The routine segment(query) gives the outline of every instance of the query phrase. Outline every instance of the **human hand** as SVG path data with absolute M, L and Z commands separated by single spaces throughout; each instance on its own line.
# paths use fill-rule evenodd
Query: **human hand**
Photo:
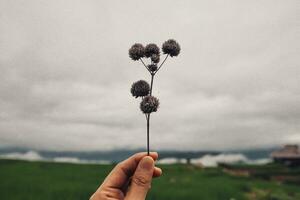
M 116 166 L 106 178 L 96 192 L 91 196 L 90 200 L 145 200 L 147 193 L 151 187 L 152 177 L 158 177 L 162 174 L 162 170 L 159 168 L 154 166 L 154 161 L 158 158 L 158 154 L 155 152 L 151 152 L 149 156 L 147 156 L 147 153 L 138 153 L 123 161 L 116 165 Z

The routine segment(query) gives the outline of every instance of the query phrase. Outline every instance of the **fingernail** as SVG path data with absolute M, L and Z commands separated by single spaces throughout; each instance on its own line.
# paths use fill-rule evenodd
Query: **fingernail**
M 147 156 L 143 158 L 140 162 L 140 167 L 145 170 L 150 170 L 154 168 L 154 160 L 151 158 L 153 157 Z

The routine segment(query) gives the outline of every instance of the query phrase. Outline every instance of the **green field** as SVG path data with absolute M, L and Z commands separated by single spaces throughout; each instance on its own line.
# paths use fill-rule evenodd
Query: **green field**
M 153 181 L 151 190 L 148 196 L 148 200 L 198 200 L 202 199 L 207 200 L 226 200 L 259 199 L 282 200 L 300 200 L 300 186 L 296 183 L 280 183 L 257 177 L 239 177 L 226 174 L 220 168 L 210 169 L 202 169 L 186 165 L 161 165 L 164 173 L 163 176 Z M 0 200 L 7 200 L 79 200 L 89 199 L 89 196 L 93 193 L 109 171 L 112 169 L 113 165 L 85 165 L 56 163 L 15 161 L 11 160 L 0 160 Z M 289 173 L 286 169 L 282 169 L 285 173 Z M 270 166 L 265 170 L 270 172 Z M 298 173 L 299 169 L 293 172 Z

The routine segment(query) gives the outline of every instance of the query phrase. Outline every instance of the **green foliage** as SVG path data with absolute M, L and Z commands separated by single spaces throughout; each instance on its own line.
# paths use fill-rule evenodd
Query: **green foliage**
M 279 184 L 274 182 L 258 179 L 243 177 L 236 177 L 225 174 L 220 168 L 210 169 L 201 169 L 185 165 L 163 165 L 162 168 L 164 173 L 163 176 L 153 181 L 151 190 L 148 196 L 148 200 L 166 200 L 170 199 L 174 200 L 197 200 L 201 199 L 208 200 L 234 200 L 252 199 L 293 200 L 300 199 L 300 192 L 297 185 L 289 184 Z M 94 192 L 105 177 L 113 167 L 112 165 L 84 165 L 40 162 L 32 162 L 0 160 L 0 199 L 11 200 L 53 200 L 70 200 L 89 199 L 90 195 Z

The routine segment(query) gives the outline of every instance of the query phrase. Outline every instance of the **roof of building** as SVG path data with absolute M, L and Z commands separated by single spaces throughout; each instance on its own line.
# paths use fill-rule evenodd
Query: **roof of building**
M 283 148 L 278 150 L 271 153 L 271 157 L 274 158 L 281 158 L 296 159 L 300 159 L 300 151 L 298 145 L 285 145 Z

